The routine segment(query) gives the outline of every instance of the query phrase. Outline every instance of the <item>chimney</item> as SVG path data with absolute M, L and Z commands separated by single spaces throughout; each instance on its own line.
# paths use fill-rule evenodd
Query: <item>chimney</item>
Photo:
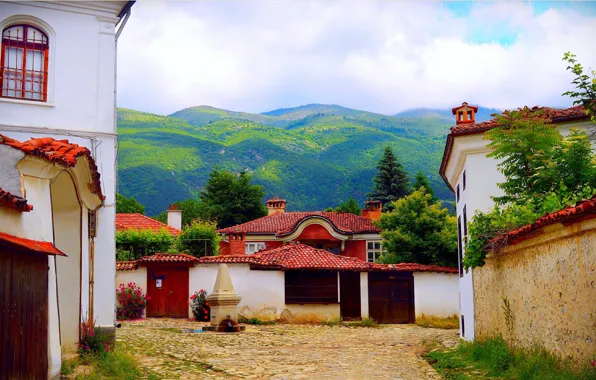
M 275 196 L 274 198 L 267 201 L 266 203 L 268 211 L 268 215 L 272 215 L 276 213 L 284 213 L 286 208 L 286 200 L 278 198 L 278 196 Z
M 475 114 L 478 110 L 478 107 L 474 106 L 469 106 L 467 102 L 463 102 L 460 107 L 456 107 L 452 109 L 452 114 L 456 116 L 456 125 L 464 124 L 469 123 L 475 123 Z
M 175 204 L 171 204 L 167 210 L 167 222 L 168 226 L 181 230 L 182 228 L 182 210 L 179 210 L 177 206 Z
M 362 216 L 373 221 L 379 221 L 381 217 L 382 209 L 382 205 L 381 201 L 375 200 L 373 201 L 369 201 L 365 202 L 365 207 L 362 211 Z

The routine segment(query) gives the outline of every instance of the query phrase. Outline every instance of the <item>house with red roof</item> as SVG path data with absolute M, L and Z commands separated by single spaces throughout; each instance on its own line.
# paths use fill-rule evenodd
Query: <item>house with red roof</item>
M 338 255 L 357 258 L 363 261 L 375 262 L 382 252 L 381 237 L 381 229 L 374 223 L 380 219 L 381 211 L 381 203 L 377 201 L 367 202 L 361 216 L 348 213 L 332 212 L 286 212 L 286 200 L 276 197 L 266 202 L 268 212 L 267 216 L 241 224 L 218 230 L 222 237 L 220 248 L 220 255 L 233 255 L 252 254 L 260 250 L 280 247 L 291 242 L 296 242 L 325 250 Z
M 458 282 L 457 269 L 417 264 L 384 265 L 334 253 L 308 245 L 291 242 L 283 245 L 249 254 L 210 256 L 198 258 L 183 254 L 158 254 L 135 261 L 117 262 L 116 286 L 133 282 L 150 295 L 146 311 L 147 317 L 193 317 L 188 305 L 188 298 L 196 291 L 203 289 L 212 291 L 220 264 L 227 264 L 236 293 L 242 297 L 239 307 L 240 315 L 250 319 L 254 317 L 264 320 L 283 320 L 296 323 L 337 318 L 341 316 L 345 320 L 370 317 L 381 323 L 412 323 L 419 314 L 450 316 L 458 312 Z
M 544 327 L 544 335 L 520 337 L 519 341 L 555 341 L 552 327 L 563 324 L 567 327 L 582 325 L 563 318 L 559 309 L 544 309 L 544 307 L 560 301 L 566 291 L 559 273 L 550 266 L 559 264 L 541 262 L 536 255 L 522 264 L 521 256 L 510 258 L 512 262 L 506 265 L 499 259 L 494 258 L 493 264 L 471 270 L 463 270 L 462 260 L 465 255 L 465 240 L 468 233 L 468 222 L 477 210 L 485 212 L 495 207 L 491 197 L 504 195 L 497 184 L 504 181 L 504 175 L 497 170 L 497 161 L 486 156 L 490 151 L 483 133 L 499 126 L 495 119 L 479 123 L 475 119 L 476 107 L 464 102 L 461 106 L 453 108 L 452 112 L 456 117 L 456 125 L 450 128 L 440 169 L 440 174 L 455 195 L 458 229 L 458 246 L 460 286 L 460 335 L 467 340 L 498 333 L 505 335 L 504 330 L 496 331 L 487 327 L 491 321 L 497 327 L 497 314 L 487 311 L 488 305 L 499 313 L 503 309 L 494 305 L 502 303 L 502 293 L 511 293 L 511 304 L 526 308 L 515 313 L 517 322 L 530 307 L 532 297 L 536 297 L 542 304 L 534 309 L 543 311 L 526 320 L 527 324 L 519 324 L 519 331 L 534 331 L 538 321 L 550 321 Z M 547 216 L 535 223 L 503 236 L 499 241 L 519 247 L 523 246 L 522 240 L 529 236 L 535 237 L 554 229 L 560 230 L 562 235 L 585 240 L 585 222 L 565 220 L 557 216 Z M 564 136 L 573 128 L 586 130 L 595 127 L 581 105 L 565 109 L 556 109 L 544 107 L 533 107 L 531 111 L 540 111 L 542 117 L 551 121 Z M 587 257 L 580 255 L 576 262 L 568 263 L 568 279 L 575 278 L 578 272 L 586 274 L 579 280 L 582 284 L 589 277 L 592 285 L 596 280 L 593 266 L 584 267 Z M 562 258 L 563 252 L 555 250 L 547 261 L 569 261 Z M 581 218 L 593 218 L 593 211 L 580 211 Z M 586 335 L 581 328 L 577 333 L 590 341 L 596 339 L 593 335 Z M 586 304 L 593 303 L 594 291 L 589 298 L 583 298 Z M 569 223 L 578 226 L 574 233 L 567 229 Z M 596 323 L 596 314 L 589 312 L 591 323 Z M 552 250 L 552 246 L 538 245 L 546 251 Z M 562 211 L 563 215 L 576 214 L 576 211 Z M 584 204 L 578 210 L 592 209 Z M 552 289 L 556 277 L 560 283 Z M 560 334 L 571 334 L 569 328 Z M 522 301 L 522 294 L 530 297 Z M 493 271 L 487 274 L 489 266 Z
M 116 216 L 116 230 L 121 231 L 133 229 L 136 230 L 150 230 L 154 232 L 166 231 L 173 236 L 176 237 L 181 233 L 181 217 L 180 220 L 180 224 L 172 223 L 171 218 L 167 217 L 170 224 L 165 224 L 147 216 L 137 213 L 118 213 Z M 172 210 L 168 210 L 168 216 L 172 213 Z M 177 209 L 175 214 L 181 214 Z
M 63 353 L 76 353 L 80 336 L 80 323 L 85 320 L 95 321 L 97 327 L 113 338 L 115 331 L 115 293 L 112 286 L 115 275 L 115 232 L 116 124 L 115 120 L 116 66 L 116 42 L 130 13 L 133 1 L 89 2 L 44 2 L 3 2 L 0 8 L 0 238 L 0 331 L 0 378 L 39 379 L 59 377 Z

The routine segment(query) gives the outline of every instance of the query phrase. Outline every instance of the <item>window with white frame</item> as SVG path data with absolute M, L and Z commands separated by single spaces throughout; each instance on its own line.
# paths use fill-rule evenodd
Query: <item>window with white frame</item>
M 376 262 L 379 258 L 383 252 L 383 250 L 382 245 L 380 241 L 368 241 L 367 244 L 367 261 L 370 262 Z
M 259 251 L 260 250 L 265 248 L 265 243 L 261 242 L 249 242 L 251 243 L 246 243 L 245 248 L 245 254 L 252 254 Z

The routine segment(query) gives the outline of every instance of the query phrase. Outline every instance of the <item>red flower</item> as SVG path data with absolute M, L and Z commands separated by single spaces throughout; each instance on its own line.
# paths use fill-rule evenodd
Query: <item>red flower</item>
M 189 298 L 193 300 L 196 299 L 197 295 L 196 297 L 196 294 L 194 294 Z

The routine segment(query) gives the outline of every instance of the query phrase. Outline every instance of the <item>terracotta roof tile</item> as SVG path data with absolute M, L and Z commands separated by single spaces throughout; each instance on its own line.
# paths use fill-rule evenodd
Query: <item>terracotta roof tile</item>
M 489 244 L 494 247 L 501 247 L 507 244 L 518 242 L 533 232 L 550 225 L 559 223 L 566 224 L 588 219 L 596 218 L 596 194 L 591 199 L 578 202 L 575 206 L 565 208 L 555 212 L 547 214 L 537 219 L 534 223 L 523 226 L 498 237 L 490 241 Z
M 458 273 L 458 269 L 418 264 L 407 264 L 385 265 L 365 262 L 356 258 L 333 254 L 325 250 L 315 248 L 301 244 L 289 244 L 284 246 L 263 251 L 250 255 L 199 257 L 199 263 L 243 263 L 250 264 L 252 268 L 261 269 L 296 270 L 327 270 L 367 272 L 372 271 L 405 271 L 428 272 Z
M 129 271 L 134 270 L 138 268 L 138 263 L 135 261 L 117 261 L 116 264 L 116 270 L 119 271 Z
M 21 142 L 0 134 L 0 143 L 19 150 L 27 154 L 67 167 L 71 168 L 75 166 L 79 157 L 85 157 L 88 161 L 92 179 L 89 189 L 101 199 L 106 199 L 101 190 L 100 175 L 91 153 L 88 149 L 77 144 L 71 143 L 67 140 L 56 140 L 50 137 L 40 138 L 33 138 L 25 142 Z
M 5 191 L 0 187 L 0 206 L 11 208 L 19 211 L 26 212 L 33 210 L 33 206 L 28 204 L 26 199 L 19 196 L 14 195 L 9 192 Z
M 137 213 L 121 214 L 116 214 L 116 229 L 119 231 L 130 229 L 144 230 L 148 229 L 154 232 L 158 232 L 164 229 L 172 235 L 177 236 L 182 232 L 178 229 L 141 214 Z
M 0 241 L 9 245 L 18 247 L 26 250 L 49 255 L 67 256 L 66 254 L 58 249 L 50 242 L 46 242 L 31 240 L 0 232 Z
M 376 227 L 371 220 L 360 216 L 349 213 L 331 212 L 286 212 L 284 213 L 278 213 L 260 218 L 249 222 L 218 230 L 219 233 L 275 234 L 282 236 L 289 234 L 303 221 L 309 218 L 322 218 L 327 220 L 339 232 L 344 234 L 363 233 L 381 233 L 380 228 Z
M 177 254 L 161 253 L 157 253 L 151 256 L 145 256 L 135 262 L 139 264 L 158 263 L 188 263 L 192 264 L 197 262 L 200 260 L 193 256 L 187 254 L 181 253 Z

